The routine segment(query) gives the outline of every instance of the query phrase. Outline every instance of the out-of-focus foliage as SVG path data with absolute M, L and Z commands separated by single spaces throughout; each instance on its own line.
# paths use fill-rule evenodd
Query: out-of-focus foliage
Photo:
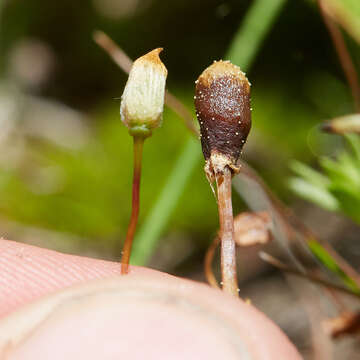
M 351 36 L 353 36 L 360 44 L 360 4 L 358 0 L 326 0 L 326 5 L 330 14 L 348 31 Z
M 360 207 L 360 140 L 358 135 L 350 134 L 345 136 L 350 149 L 343 149 L 333 158 L 329 156 L 323 156 L 319 158 L 319 164 L 322 172 L 313 169 L 304 164 L 294 160 L 291 164 L 291 168 L 298 176 L 290 179 L 289 183 L 294 192 L 306 199 L 315 203 L 327 210 L 341 212 L 360 224 L 359 205 Z M 326 13 L 331 16 L 348 31 L 355 40 L 360 40 L 360 2 L 353 0 L 337 1 L 339 0 L 326 0 L 324 2 Z M 336 118 L 330 123 L 334 128 L 333 132 L 344 133 L 348 131 L 355 131 L 350 127 L 356 125 L 357 115 L 347 115 L 352 112 L 349 105 L 351 101 L 345 93 L 344 89 L 339 88 L 337 92 L 342 99 L 343 109 L 334 106 L 326 101 L 326 97 L 318 96 L 313 97 L 318 106 L 330 117 Z M 355 66 L 358 62 L 359 58 L 358 54 L 354 58 Z M 330 88 L 329 91 L 334 91 L 334 88 Z M 340 127 L 345 127 L 342 132 Z M 336 131 L 335 127 L 340 129 Z
M 300 177 L 290 179 L 290 186 L 297 194 L 319 205 L 328 210 L 342 212 L 357 222 L 360 223 L 360 140 L 358 135 L 346 135 L 347 143 L 351 146 L 351 150 L 344 150 L 334 159 L 327 157 L 323 157 L 319 159 L 320 166 L 323 172 L 319 172 L 304 164 L 297 162 L 293 162 L 291 166 L 292 170 Z
M 92 41 L 92 31 L 98 28 L 105 31 L 118 42 L 131 57 L 135 58 L 158 46 L 165 47 L 161 57 L 169 71 L 168 86 L 193 113 L 193 82 L 212 61 L 223 57 L 242 25 L 252 1 L 202 1 L 176 0 L 169 5 L 161 0 L 135 1 L 91 0 L 51 2 L 35 0 L 30 2 L 6 1 L 1 11 L 0 52 L 1 87 L 0 98 L 0 220 L 7 236 L 6 224 L 11 221 L 19 226 L 41 228 L 81 237 L 82 250 L 90 247 L 106 249 L 118 256 L 130 213 L 131 194 L 132 154 L 131 139 L 119 118 L 119 98 L 127 77 Z M 277 0 L 278 16 L 260 48 L 248 75 L 252 85 L 253 127 L 243 155 L 264 177 L 274 191 L 287 200 L 291 195 L 286 186 L 289 161 L 293 158 L 308 162 L 313 158 L 314 145 L 320 153 L 327 153 L 329 145 L 313 140 L 309 146 L 309 134 L 323 119 L 352 112 L 351 99 L 330 40 L 314 2 Z M 216 205 L 203 173 L 201 160 L 191 174 L 174 212 L 169 216 L 164 238 L 190 239 L 193 246 L 188 254 L 202 251 L 218 228 Z M 190 135 L 176 115 L 166 108 L 163 126 L 145 145 L 141 198 L 140 227 L 148 217 Z M 360 52 L 351 39 L 347 39 L 355 61 L 360 62 Z M 244 208 L 242 201 L 234 195 L 235 213 Z M 261 27 L 264 23 L 262 18 L 250 24 Z M 8 233 L 16 238 L 22 233 Z M 232 54 L 235 59 L 243 54 Z
M 354 280 L 344 272 L 344 271 L 333 258 L 326 250 L 318 241 L 311 240 L 307 243 L 311 251 L 321 263 L 333 273 L 339 277 L 342 281 L 349 289 L 355 293 L 360 294 L 360 289 Z

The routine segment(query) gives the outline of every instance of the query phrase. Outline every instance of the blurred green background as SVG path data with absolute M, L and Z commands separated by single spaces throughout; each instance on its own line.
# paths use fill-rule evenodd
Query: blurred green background
M 0 214 L 5 230 L 4 235 L 18 240 L 25 236 L 26 228 L 53 231 L 53 242 L 46 243 L 47 233 L 36 237 L 44 246 L 79 253 L 93 253 L 106 258 L 118 259 L 130 214 L 132 161 L 132 141 L 120 120 L 119 101 L 127 77 L 92 40 L 94 29 L 101 29 L 111 36 L 133 59 L 156 47 L 165 47 L 161 57 L 169 70 L 168 87 L 193 111 L 194 79 L 215 59 L 224 58 L 242 24 L 252 1 L 174 1 L 170 3 L 157 0 L 106 0 L 49 2 L 48 1 L 2 1 L 0 45 L 1 75 Z M 289 160 L 294 158 L 308 162 L 318 155 L 334 151 L 340 139 L 321 134 L 316 125 L 325 119 L 352 111 L 352 101 L 334 50 L 315 3 L 311 1 L 276 1 L 277 10 L 247 74 L 252 84 L 253 128 L 243 155 L 263 176 L 274 191 L 289 202 L 294 198 L 288 188 Z M 201 256 L 218 227 L 216 204 L 202 170 L 203 159 L 197 154 L 184 185 L 178 190 L 180 198 L 173 198 L 174 210 L 163 215 L 168 218 L 161 230 L 159 248 L 163 245 L 176 264 L 167 263 L 163 270 L 173 271 L 174 267 L 194 256 Z M 151 213 L 190 135 L 177 115 L 167 108 L 164 113 L 164 124 L 145 145 L 141 198 L 140 228 Z M 346 38 L 356 61 L 360 62 L 360 51 L 351 38 Z M 235 195 L 235 213 L 244 208 L 241 199 Z M 234 55 L 241 59 L 243 49 L 238 46 Z M 190 151 L 201 153 L 199 144 Z
M 359 265 L 360 248 L 356 240 L 359 229 L 348 217 L 359 223 L 358 208 L 352 200 L 360 204 L 360 144 L 358 139 L 349 139 L 358 156 L 355 160 L 345 156 L 346 142 L 343 137 L 322 133 L 319 126 L 323 121 L 355 111 L 353 100 L 328 32 L 325 27 L 316 2 L 311 0 L 230 0 L 226 1 L 152 0 L 65 0 L 56 2 L 41 0 L 1 0 L 0 8 L 0 236 L 66 252 L 115 260 L 119 259 L 131 210 L 132 140 L 119 116 L 120 99 L 127 76 L 92 39 L 94 30 L 104 30 L 133 60 L 156 47 L 164 47 L 161 57 L 168 69 L 168 87 L 187 107 L 194 117 L 193 96 L 195 79 L 214 60 L 229 58 L 245 70 L 252 84 L 253 126 L 242 157 L 256 169 L 276 195 L 296 210 L 300 217 L 326 239 L 335 242 L 336 249 Z M 203 161 L 199 140 L 193 137 L 176 114 L 166 106 L 163 124 L 145 144 L 139 226 L 132 261 L 176 274 L 203 280 L 202 264 L 205 251 L 218 230 L 216 203 L 203 172 Z M 283 317 L 284 302 L 277 302 L 277 312 L 262 303 L 262 293 L 252 289 L 252 282 L 245 292 L 254 302 L 283 327 L 292 322 L 292 316 Z M 240 265 L 242 282 L 250 281 L 261 266 L 254 270 L 255 252 L 244 250 Z M 355 40 L 359 31 L 342 33 L 356 68 L 360 68 L 360 48 Z M 267 289 L 268 275 L 264 274 L 258 289 L 266 289 L 271 296 L 280 296 L 283 285 L 277 280 Z M 345 0 L 352 16 L 360 24 L 360 7 L 357 1 Z M 239 194 L 234 190 L 234 213 L 247 209 Z M 308 343 L 294 329 L 289 330 L 300 348 L 307 349 Z M 300 162 L 322 170 L 322 164 L 329 174 L 319 177 Z M 298 197 L 296 193 L 335 213 L 324 211 Z M 282 294 L 288 305 L 294 300 Z M 340 152 L 340 168 L 335 160 Z M 347 207 L 342 206 L 345 192 Z M 339 0 L 326 0 L 334 4 Z

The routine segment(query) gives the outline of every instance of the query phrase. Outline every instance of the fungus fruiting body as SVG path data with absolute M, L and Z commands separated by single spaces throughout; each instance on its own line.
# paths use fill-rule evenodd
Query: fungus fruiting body
M 214 63 L 210 66 L 201 74 L 196 83 L 195 108 L 200 127 L 202 149 L 206 162 L 206 173 L 209 179 L 215 180 L 215 174 L 227 166 L 234 172 L 238 172 L 238 168 L 236 164 L 251 127 L 250 92 L 250 84 L 245 75 L 238 67 L 227 61 L 219 61 Z
M 207 68 L 199 77 L 196 82 L 195 93 L 195 103 L 196 113 L 200 126 L 200 138 L 205 161 L 205 172 L 210 183 L 217 182 L 217 195 L 220 227 L 221 249 L 221 263 L 223 290 L 236 296 L 238 292 L 236 274 L 235 247 L 233 216 L 231 196 L 231 179 L 233 174 L 240 171 L 237 162 L 251 127 L 250 84 L 244 73 L 239 68 L 228 61 L 217 61 Z
M 161 125 L 165 93 L 165 86 L 167 74 L 167 69 L 161 61 L 159 55 L 162 49 L 158 48 L 137 59 L 133 64 L 122 96 L 120 110 L 121 118 L 125 125 L 129 128 L 129 133 L 134 137 L 134 166 L 132 196 L 132 212 L 122 253 L 122 257 L 121 261 L 122 265 L 121 272 L 124 274 L 128 272 L 128 266 L 139 214 L 141 170 L 142 154 L 144 140 L 151 135 L 153 130 Z

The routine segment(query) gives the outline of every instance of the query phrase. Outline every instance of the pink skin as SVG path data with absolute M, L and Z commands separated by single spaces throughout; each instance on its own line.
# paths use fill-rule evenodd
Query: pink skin
M 119 359 L 126 356 L 130 359 L 208 359 L 212 360 L 225 359 L 301 359 L 300 355 L 279 328 L 252 306 L 203 284 L 177 278 L 167 274 L 143 268 L 131 267 L 129 275 L 120 276 L 120 264 L 64 254 L 10 241 L 0 240 L 0 359 L 22 359 Z

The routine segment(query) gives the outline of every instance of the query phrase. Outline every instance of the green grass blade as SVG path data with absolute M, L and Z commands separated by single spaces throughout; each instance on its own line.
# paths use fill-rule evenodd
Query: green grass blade
M 237 32 L 226 54 L 225 58 L 240 66 L 244 70 L 248 71 L 264 39 L 286 1 L 287 0 L 258 0 L 253 2 L 241 26 Z
M 135 239 L 134 243 L 134 247 L 131 259 L 131 263 L 137 265 L 141 265 L 146 263 L 156 247 L 159 237 L 180 197 L 191 174 L 201 157 L 200 147 L 197 139 L 191 137 L 186 143 L 159 197 L 157 201 Z
M 294 172 L 305 180 L 312 184 L 325 189 L 330 185 L 330 180 L 324 175 L 320 172 L 305 164 L 295 160 L 290 163 L 290 167 Z
M 314 184 L 302 178 L 297 177 L 289 178 L 289 186 L 295 193 L 303 198 L 320 206 L 330 211 L 335 211 L 339 210 L 339 204 L 335 196 L 332 195 L 327 189 L 322 187 L 318 185 L 314 185 Z
M 344 270 L 343 270 L 326 250 L 322 247 L 320 243 L 314 240 L 311 240 L 307 243 L 310 249 L 313 254 L 325 267 L 338 276 L 349 289 L 355 293 L 360 293 L 360 289 L 352 278 L 346 274 Z

